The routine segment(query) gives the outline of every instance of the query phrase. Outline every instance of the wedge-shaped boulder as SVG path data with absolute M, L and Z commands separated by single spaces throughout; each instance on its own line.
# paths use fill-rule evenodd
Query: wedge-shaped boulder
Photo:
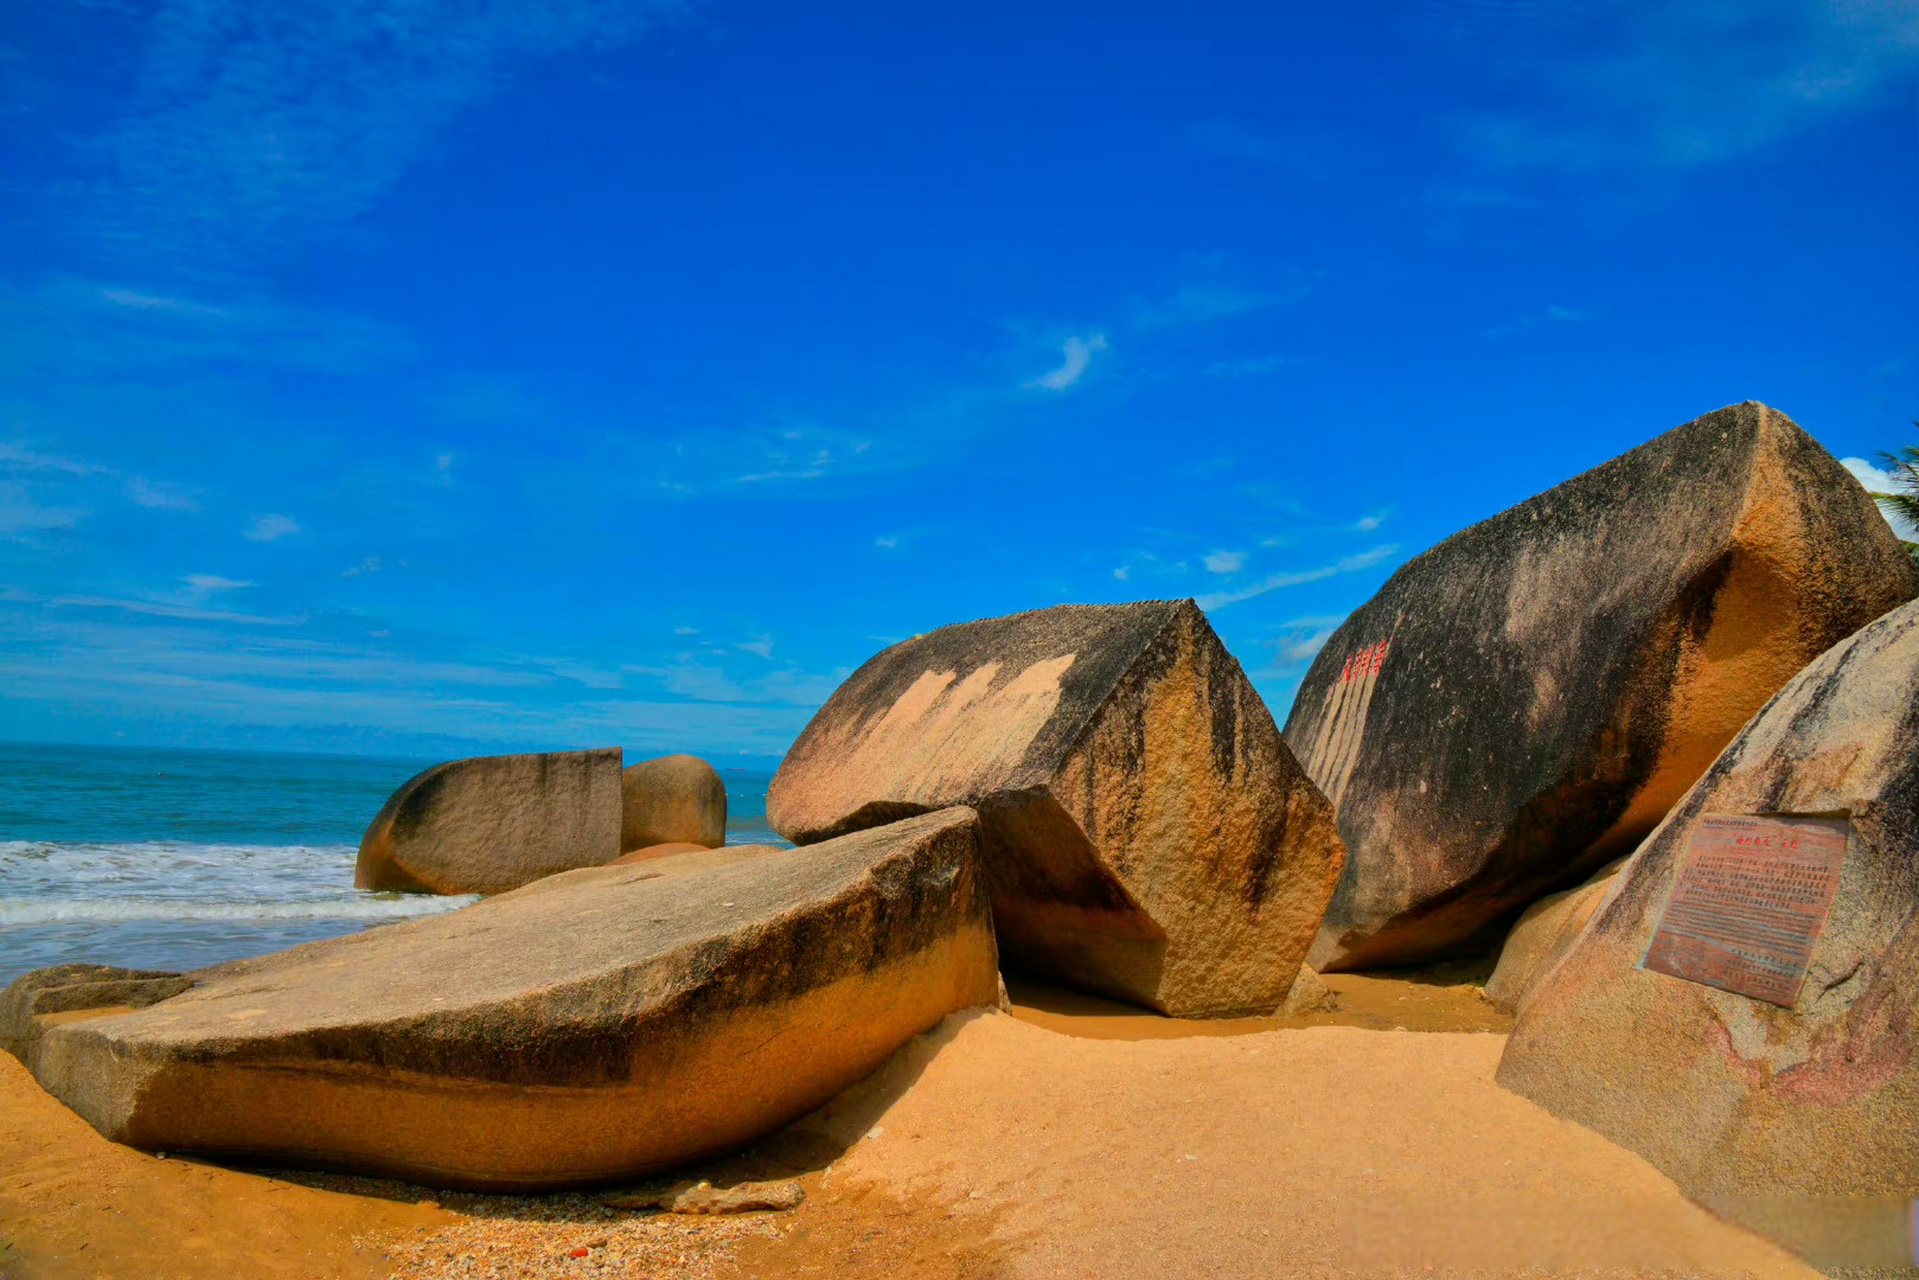
M 392 795 L 363 835 L 354 879 L 361 889 L 419 891 L 444 894 L 499 893 L 561 871 L 603 865 L 618 856 L 622 817 L 622 750 L 614 749 L 477 757 L 438 764 L 413 777 Z
M 1527 997 L 1498 1070 L 1502 1085 L 1647 1157 L 1690 1193 L 1744 1218 L 1739 1207 L 1820 1197 L 1919 1196 L 1919 798 L 1919 603 L 1902 607 L 1822 656 L 1757 715 L 1621 872 L 1617 884 L 1574 946 Z M 1778 833 L 1825 829 L 1824 875 L 1807 874 L 1798 849 L 1782 852 Z M 1705 844 L 1710 859 L 1695 867 L 1702 827 L 1754 831 Z M 1702 912 L 1698 905 L 1728 885 L 1738 892 L 1733 905 Z M 1796 824 L 1727 823 L 1741 815 L 1795 816 Z M 1713 979 L 1719 986 L 1672 975 L 1661 968 Z M 1660 952 L 1648 952 L 1664 925 Z
M 867 662 L 834 693 L 788 753 L 768 790 L 768 819 L 781 834 L 801 845 L 950 804 L 972 804 L 981 814 L 986 873 L 1001 948 L 1012 967 L 1185 1017 L 1273 1011 L 1286 997 L 1339 870 L 1342 855 L 1329 807 L 1287 751 L 1263 702 L 1192 601 L 1060 607 L 944 628 L 889 648 Z
M 1484 989 L 1487 1000 L 1502 1013 L 1514 1013 L 1536 982 L 1571 948 L 1609 889 L 1624 859 L 1606 865 L 1583 885 L 1543 897 L 1525 910 L 1502 946 L 1497 964 Z
M 674 754 L 641 761 L 625 768 L 622 777 L 623 806 L 620 839 L 620 854 L 659 845 L 689 843 L 711 848 L 726 843 L 727 799 L 723 779 L 710 763 L 694 755 Z
M 829 1099 L 950 1011 L 997 1000 L 996 957 L 986 899 L 976 871 L 978 821 L 958 807 L 799 851 L 760 846 L 693 853 L 648 864 L 571 871 L 448 914 L 392 925 L 186 975 L 192 989 L 172 995 L 162 975 L 67 970 L 27 974 L 0 996 L 0 1038 L 51 1092 L 109 1138 L 137 1146 L 378 1173 L 440 1186 L 537 1190 L 652 1172 L 747 1143 Z
M 1335 632 L 1303 680 L 1285 731 L 1288 742 L 1335 807 L 1349 858 L 1310 962 L 1321 971 L 1416 963 L 1490 948 L 1519 909 L 1630 852 L 1763 703 L 1825 649 L 1915 594 L 1914 566 L 1859 483 L 1786 416 L 1752 401 L 1706 415 L 1452 537 L 1405 565 Z

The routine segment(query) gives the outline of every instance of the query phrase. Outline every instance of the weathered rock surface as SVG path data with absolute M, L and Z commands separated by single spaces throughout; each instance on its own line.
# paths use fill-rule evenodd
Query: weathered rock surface
M 192 988 L 130 1011 L 125 978 L 68 967 L 25 975 L 0 995 L 0 1039 L 43 1085 L 107 1137 L 136 1146 L 375 1172 L 439 1186 L 531 1190 L 642 1175 L 746 1143 L 829 1099 L 950 1011 L 996 1001 L 996 959 L 987 901 L 977 873 L 978 821 L 968 809 L 952 809 L 795 851 L 761 847 L 720 849 L 647 864 L 569 871 L 450 914 L 400 923 L 186 975 L 134 979 Z
M 1342 855 L 1329 806 L 1289 754 L 1266 707 L 1192 601 L 1106 606 L 1065 606 L 943 628 L 884 650 L 835 691 L 786 756 L 768 792 L 768 818 L 778 832 L 801 845 L 946 805 L 966 803 L 980 810 L 986 874 L 1001 950 L 1014 968 L 1186 1017 L 1273 1011 L 1286 996 L 1339 871 Z
M 1745 729 L 1619 874 L 1618 883 L 1572 950 L 1539 983 L 1525 1001 L 1497 1076 L 1504 1086 L 1645 1156 L 1691 1194 L 1730 1210 L 1771 1197 L 1919 1195 L 1919 800 L 1919 603 L 1902 607 L 1827 653 L 1788 685 Z M 1804 984 L 1790 1009 L 1640 967 L 1696 829 L 1704 815 L 1850 815 L 1851 834 L 1830 915 L 1812 951 Z
M 1540 895 L 1579 883 L 1600 865 L 1630 852 L 1763 703 L 1823 650 L 1915 594 L 1914 567 L 1857 481 L 1783 414 L 1751 401 L 1706 415 L 1454 536 L 1405 565 L 1334 633 L 1303 681 L 1285 731 L 1288 743 L 1336 807 L 1348 862 L 1309 962 L 1322 971 L 1423 962 L 1495 946 L 1498 929 Z
M 1503 945 L 1496 968 L 1485 985 L 1486 998 L 1501 1012 L 1514 1013 L 1537 980 L 1572 946 L 1608 890 L 1624 858 L 1604 866 L 1581 886 L 1543 897 L 1523 912 Z
M 617 856 L 621 822 L 621 750 L 615 749 L 478 757 L 442 763 L 420 773 L 396 791 L 370 825 L 361 842 L 355 878 L 357 888 L 455 894 L 504 892 L 558 872 L 605 864 Z
M 727 801 L 723 779 L 710 763 L 694 755 L 674 754 L 641 761 L 625 768 L 622 777 L 622 812 L 619 853 L 671 843 L 692 843 L 711 848 L 725 844 Z
M 627 865 L 691 853 L 706 852 L 711 846 L 686 842 L 653 845 L 637 848 L 624 853 L 607 865 Z

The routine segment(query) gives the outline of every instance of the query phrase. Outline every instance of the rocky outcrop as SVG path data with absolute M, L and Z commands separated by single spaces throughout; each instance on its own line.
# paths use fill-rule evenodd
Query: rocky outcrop
M 1619 881 L 1575 945 L 1528 996 L 1498 1069 L 1502 1085 L 1645 1156 L 1692 1195 L 1729 1209 L 1789 1197 L 1919 1195 L 1919 873 L 1919 603 L 1900 608 L 1822 656 L 1757 715 L 1619 874 Z M 1668 908 L 1681 884 L 1692 902 L 1701 882 L 1736 884 L 1743 905 L 1722 910 L 1735 927 L 1759 940 L 1749 951 L 1783 980 L 1762 999 L 1656 971 L 1648 950 L 1663 922 L 1682 936 L 1724 932 Z M 1818 902 L 1833 882 L 1806 878 L 1775 850 L 1744 837 L 1688 873 L 1702 831 L 1753 827 L 1738 814 L 1787 818 L 1773 831 L 1831 830 L 1838 882 L 1822 929 L 1792 924 L 1776 903 Z M 1802 985 L 1790 962 L 1793 940 L 1813 936 Z M 1716 871 L 1727 856 L 1746 871 L 1728 881 Z
M 504 892 L 558 872 L 605 864 L 618 855 L 621 824 L 621 750 L 616 749 L 479 757 L 438 764 L 407 781 L 387 802 L 363 836 L 354 880 L 358 888 L 455 894 Z
M 0 996 L 0 1035 L 48 1090 L 109 1138 L 136 1146 L 370 1172 L 446 1187 L 543 1189 L 641 1175 L 745 1144 L 821 1104 L 952 1010 L 995 1002 L 998 976 L 989 913 L 977 870 L 978 822 L 968 809 L 951 809 L 794 851 L 767 847 L 716 850 L 648 864 L 569 871 L 456 912 L 390 925 L 184 976 L 192 988 L 132 1011 L 116 983 L 89 1017 L 79 996 L 48 999 L 88 974 L 27 974 Z
M 651 846 L 688 842 L 710 848 L 726 843 L 727 799 L 723 780 L 711 764 L 695 755 L 674 754 L 641 761 L 625 768 L 622 777 L 622 813 L 619 850 L 622 854 Z
M 1009 967 L 1187 1017 L 1273 1011 L 1286 997 L 1339 870 L 1342 855 L 1329 807 L 1286 750 L 1269 712 L 1192 601 L 1055 608 L 948 627 L 889 648 L 864 664 L 829 699 L 785 758 L 768 791 L 768 819 L 778 832 L 801 845 L 950 804 L 969 804 L 980 811 L 986 874 L 999 941 Z
M 1349 859 L 1310 962 L 1323 971 L 1416 963 L 1489 948 L 1519 909 L 1631 851 L 1749 718 L 1776 691 L 1825 649 L 1915 594 L 1914 567 L 1857 481 L 1785 415 L 1750 401 L 1706 415 L 1452 537 L 1405 565 L 1336 631 L 1305 677 L 1286 728 L 1287 741 L 1335 806 Z
M 627 865 L 687 854 L 707 851 L 709 846 L 687 842 L 679 842 L 639 847 L 624 853 L 608 865 Z
M 1541 898 L 1522 914 L 1505 941 L 1496 967 L 1485 986 L 1486 999 L 1503 1013 L 1514 1014 L 1533 984 L 1572 946 L 1608 890 L 1624 859 L 1606 865 L 1583 885 Z

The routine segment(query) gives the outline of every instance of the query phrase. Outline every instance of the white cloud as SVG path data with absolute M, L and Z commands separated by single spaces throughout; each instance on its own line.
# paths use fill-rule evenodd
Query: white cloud
M 1230 379 L 1264 376 L 1301 364 L 1299 358 L 1277 355 L 1214 361 L 1205 366 L 1205 372 L 1210 377 Z
M 1298 585 L 1368 568 L 1394 554 L 1398 549 L 1397 545 L 1387 544 L 1342 559 L 1334 564 L 1309 570 L 1275 574 L 1254 585 L 1233 591 L 1212 593 L 1198 597 L 1197 602 L 1201 608 L 1210 611 L 1247 600 L 1277 589 Z
M 1840 459 L 1841 465 L 1857 478 L 1869 493 L 1892 493 L 1901 491 L 1901 478 L 1890 471 L 1881 469 L 1863 458 L 1850 457 Z M 1919 541 L 1919 529 L 1879 504 L 1875 503 L 1897 536 L 1906 541 Z
M 1490 338 L 1500 338 L 1527 331 L 1540 326 L 1584 322 L 1592 319 L 1592 313 L 1588 310 L 1557 304 L 1549 304 L 1540 310 L 1526 313 L 1509 323 L 1486 330 L 1484 336 Z
M 1311 632 L 1307 635 L 1282 642 L 1277 649 L 1280 660 L 1289 663 L 1297 663 L 1307 661 L 1316 656 L 1337 628 L 1332 625 Z
M 1215 574 L 1229 574 L 1239 572 L 1244 565 L 1248 553 L 1243 551 L 1214 550 L 1203 556 L 1203 564 L 1208 571 Z
M 673 634 L 683 636 L 699 635 L 698 629 L 690 626 L 676 626 L 673 631 Z
M 194 510 L 198 504 L 194 498 L 177 487 L 153 481 L 137 475 L 128 477 L 126 484 L 127 497 L 138 505 L 149 509 L 179 511 Z
M 559 0 L 531 7 L 506 0 L 416 0 L 408 5 L 350 4 L 259 8 L 248 0 L 161 0 L 136 28 L 147 37 L 142 65 L 128 69 L 127 81 L 138 86 L 105 136 L 88 140 L 88 151 L 107 168 L 99 184 L 65 199 L 102 239 L 140 260 L 187 266 L 227 266 L 308 241 L 371 208 L 441 130 L 470 104 L 494 90 L 513 63 L 584 46 L 613 47 L 681 7 L 672 0 Z M 163 311 L 176 299 L 125 290 L 116 306 Z
M 367 555 L 358 563 L 342 571 L 341 576 L 350 578 L 379 572 L 382 566 L 381 556 L 376 555 Z
M 1362 532 L 1369 532 L 1374 531 L 1381 527 L 1391 513 L 1385 512 L 1367 514 L 1353 523 L 1353 529 Z
M 251 581 L 233 579 L 221 575 L 207 574 L 189 574 L 183 580 L 187 585 L 186 598 L 196 603 L 207 599 L 216 593 L 250 587 L 254 585 Z
M 86 514 L 81 509 L 46 505 L 37 500 L 24 485 L 11 481 L 0 480 L 0 537 L 10 537 L 72 527 Z
M 1919 7 L 1906 0 L 1664 0 L 1525 7 L 1525 21 L 1509 21 L 1511 6 L 1461 1 L 1451 5 L 1461 46 L 1544 88 L 1547 100 L 1523 114 L 1486 114 L 1453 121 L 1463 152 L 1486 170 L 1554 170 L 1570 174 L 1689 168 L 1753 152 L 1891 92 L 1919 60 Z
M 1107 350 L 1109 345 L 1104 335 L 1097 333 L 1086 337 L 1072 336 L 1067 338 L 1061 346 L 1061 363 L 1055 368 L 1023 384 L 1027 388 L 1062 392 L 1077 384 L 1088 369 L 1095 354 Z
M 774 642 L 771 636 L 763 635 L 752 640 L 738 643 L 734 646 L 739 650 L 757 655 L 770 661 L 773 655 Z
M 1210 322 L 1277 307 L 1297 300 L 1306 295 L 1307 287 L 1303 282 L 1281 292 L 1257 291 L 1219 284 L 1183 286 L 1162 302 L 1141 309 L 1134 314 L 1133 323 L 1142 330 Z
M 879 548 L 890 549 L 897 548 L 900 544 L 900 538 L 898 534 L 878 536 L 874 540 L 874 545 Z
M 95 464 L 59 456 L 37 452 L 17 442 L 0 442 L 0 465 L 17 470 L 53 472 L 76 476 L 110 474 L 110 469 Z
M 301 532 L 299 524 L 290 517 L 280 514 L 267 514 L 257 517 L 245 534 L 248 539 L 256 541 L 269 542 Z
M 190 604 L 175 604 L 158 601 L 79 595 L 58 597 L 50 602 L 53 607 L 119 610 L 132 613 L 184 620 L 244 623 L 279 627 L 303 625 L 307 620 L 305 615 L 266 616 L 203 608 Z
M 1116 580 L 1124 581 L 1130 578 L 1130 566 L 1123 565 L 1113 570 L 1113 576 Z

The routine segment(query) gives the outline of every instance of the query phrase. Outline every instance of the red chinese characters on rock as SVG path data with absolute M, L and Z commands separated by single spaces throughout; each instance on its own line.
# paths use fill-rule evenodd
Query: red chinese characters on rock
M 1379 673 L 1390 646 L 1390 640 L 1382 640 L 1374 644 L 1363 648 L 1348 657 L 1342 668 L 1340 683 L 1346 683 Z

